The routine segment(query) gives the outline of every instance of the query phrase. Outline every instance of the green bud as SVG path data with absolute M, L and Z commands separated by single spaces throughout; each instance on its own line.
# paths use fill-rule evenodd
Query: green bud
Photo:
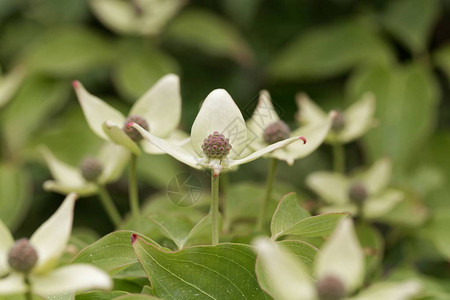
M 103 171 L 103 167 L 99 161 L 96 158 L 89 156 L 87 157 L 86 157 L 81 161 L 80 166 L 81 172 L 83 177 L 88 181 L 94 182 L 99 178 Z

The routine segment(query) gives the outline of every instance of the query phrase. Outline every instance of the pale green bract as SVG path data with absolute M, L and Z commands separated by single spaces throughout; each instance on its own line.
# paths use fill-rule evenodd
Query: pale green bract
M 99 187 L 95 183 L 86 181 L 83 177 L 80 169 L 65 163 L 56 158 L 48 147 L 42 146 L 41 151 L 49 168 L 54 180 L 48 180 L 44 182 L 44 189 L 50 191 L 67 194 L 74 192 L 81 196 L 89 196 L 97 193 Z M 96 157 L 102 165 L 103 169 L 102 173 L 98 180 L 98 184 L 105 184 L 116 181 L 120 176 L 125 168 L 131 154 L 123 147 L 107 141 L 101 148 Z
M 260 149 L 247 155 L 250 137 L 248 135 L 248 130 L 242 114 L 232 98 L 225 89 L 215 89 L 205 99 L 199 112 L 192 126 L 190 140 L 190 142 L 182 146 L 160 138 L 156 135 L 147 131 L 135 123 L 129 125 L 139 131 L 145 139 L 176 159 L 196 169 L 212 169 L 217 174 L 234 168 L 242 164 L 247 163 L 271 152 L 284 147 L 300 139 L 299 137 L 291 137 Z M 210 159 L 203 154 L 202 146 L 205 138 L 215 132 L 219 132 L 229 139 L 232 148 L 228 156 L 223 159 Z
M 20 87 L 27 74 L 23 66 L 18 66 L 12 70 L 7 74 L 3 76 L 0 76 L 0 108 L 7 104 L 13 97 Z
M 181 116 L 181 102 L 179 76 L 172 74 L 168 74 L 162 78 L 142 96 L 138 99 L 132 107 L 129 115 L 137 115 L 145 119 L 149 126 L 151 132 L 158 137 L 167 139 L 177 144 L 185 144 L 186 134 L 177 129 Z M 126 117 L 120 112 L 86 90 L 80 82 L 74 81 L 73 85 L 82 109 L 89 126 L 95 134 L 107 141 L 112 141 L 127 148 L 137 156 L 141 153 L 139 145 L 130 138 L 122 129 L 125 124 Z M 151 144 L 142 141 L 140 144 L 145 152 L 152 154 L 162 154 L 161 150 Z
M 105 272 L 91 265 L 85 264 L 73 264 L 55 268 L 65 249 L 71 233 L 73 218 L 73 211 L 77 195 L 73 193 L 67 196 L 62 204 L 54 214 L 36 230 L 34 234 L 30 237 L 30 242 L 38 254 L 38 260 L 35 267 L 31 270 L 28 276 L 32 292 L 43 297 L 71 292 L 84 291 L 92 289 L 112 289 L 112 281 Z M 7 262 L 8 252 L 10 248 L 15 244 L 11 234 L 5 225 L 0 220 L 0 276 L 7 276 L 0 279 L 0 295 L 12 295 L 24 293 L 28 290 L 23 274 L 11 270 Z
M 341 113 L 344 120 L 344 126 L 340 131 L 330 130 L 325 141 L 329 143 L 338 143 L 345 144 L 355 140 L 362 136 L 376 124 L 374 117 L 375 111 L 375 96 L 369 92 L 362 95 L 361 99 L 360 99 L 354 103 L 344 111 Z M 318 124 L 327 118 L 327 114 L 309 98 L 306 94 L 300 93 L 297 97 L 297 103 L 298 109 L 297 118 L 300 123 L 305 125 Z
M 356 236 L 351 218 L 345 218 L 339 224 L 331 236 L 325 243 L 314 261 L 314 268 L 317 281 L 332 276 L 341 282 L 345 288 L 346 299 L 374 300 L 378 299 L 401 300 L 411 299 L 420 292 L 421 286 L 416 280 L 410 280 L 402 282 L 376 283 L 361 291 L 356 296 L 348 297 L 357 289 L 361 287 L 364 277 L 364 252 Z M 258 238 L 254 243 L 258 255 L 257 259 L 259 267 L 255 270 L 259 278 L 265 278 L 263 287 L 275 300 L 320 300 L 318 295 L 317 286 L 313 279 L 309 276 L 303 263 L 292 253 L 279 242 L 275 242 L 265 238 Z
M 349 196 L 349 190 L 353 183 L 361 183 L 367 191 L 367 198 L 363 201 L 362 208 L 362 214 L 364 218 L 373 219 L 381 217 L 390 211 L 400 202 L 404 200 L 405 194 L 400 190 L 392 188 L 388 188 L 392 170 L 392 166 L 391 161 L 387 158 L 382 158 L 374 163 L 368 170 L 356 174 L 350 177 L 337 173 L 321 171 L 312 174 L 307 177 L 306 184 L 311 189 L 322 199 L 330 205 L 322 208 L 321 212 L 339 212 L 346 211 L 355 214 L 359 214 L 356 204 L 352 202 Z
M 304 145 L 297 143 L 291 144 L 281 149 L 278 149 L 266 155 L 270 157 L 286 161 L 289 165 L 293 165 L 294 161 L 307 156 L 317 149 L 324 141 L 330 129 L 335 113 L 331 112 L 328 115 L 316 122 L 297 128 L 290 133 L 290 137 L 297 136 L 305 136 L 308 142 Z M 258 104 L 251 118 L 247 123 L 247 126 L 250 134 L 254 135 L 254 137 L 251 141 L 250 147 L 255 150 L 260 150 L 267 146 L 267 143 L 265 142 L 263 137 L 264 131 L 267 127 L 280 119 L 272 103 L 269 92 L 262 90 L 259 97 Z

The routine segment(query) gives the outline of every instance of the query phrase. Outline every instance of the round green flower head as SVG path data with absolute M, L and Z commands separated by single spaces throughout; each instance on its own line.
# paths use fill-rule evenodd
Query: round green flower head
M 336 114 L 332 122 L 332 127 L 331 125 L 332 130 L 336 131 L 337 132 L 341 131 L 345 126 L 346 124 L 345 119 L 342 113 L 343 112 L 336 111 Z
M 82 175 L 87 181 L 91 181 L 94 182 L 99 178 L 103 171 L 103 166 L 96 158 L 88 156 L 90 157 L 86 157 L 81 161 L 80 166 L 81 171 Z
M 202 149 L 206 156 L 211 159 L 222 159 L 226 157 L 229 153 L 232 148 L 231 144 L 229 143 L 229 139 L 219 132 L 215 131 L 214 133 L 205 138 L 202 147 Z
M 136 115 L 131 115 L 126 118 L 126 119 L 123 126 L 123 130 L 134 142 L 138 142 L 142 140 L 143 138 L 142 136 L 137 130 L 130 126 L 127 126 L 131 123 L 135 123 L 142 127 L 143 128 L 148 131 L 149 127 L 147 122 L 143 117 Z
M 30 243 L 28 239 L 24 238 L 19 240 L 13 245 L 8 254 L 8 262 L 11 268 L 16 271 L 22 273 L 27 273 L 31 271 L 36 264 L 38 259 L 38 255 L 36 251 Z
M 320 279 L 317 283 L 317 289 L 318 295 L 320 300 L 339 300 L 344 299 L 346 293 L 345 292 L 345 288 L 342 282 L 337 277 L 333 276 L 326 276 L 322 279 Z
M 350 199 L 356 203 L 362 203 L 367 197 L 368 196 L 366 187 L 360 182 L 354 182 L 350 187 L 348 193 Z
M 265 142 L 268 144 L 272 144 L 289 138 L 290 136 L 290 130 L 288 126 L 285 122 L 281 120 L 277 120 L 266 127 L 263 133 L 263 137 Z

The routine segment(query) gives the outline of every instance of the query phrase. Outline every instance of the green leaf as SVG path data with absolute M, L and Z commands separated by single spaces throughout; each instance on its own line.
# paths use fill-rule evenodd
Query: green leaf
M 9 74 L 6 74 L 2 77 L 0 72 L 0 108 L 7 104 L 13 97 L 19 89 L 21 85 L 27 74 L 24 69 L 24 68 L 19 66 L 12 70 L 11 70 Z
M 127 295 L 129 293 L 122 291 L 113 291 L 109 292 L 89 292 L 76 295 L 75 300 L 102 300 L 117 299 L 114 297 L 119 297 L 123 295 Z
M 254 209 L 262 203 L 265 191 L 262 186 L 246 182 L 240 182 L 242 183 L 237 183 L 230 186 L 225 195 L 226 199 L 226 204 L 224 210 L 224 231 L 227 232 L 230 230 L 233 223 L 242 220 L 255 220 L 258 214 L 258 209 Z M 275 200 L 269 202 L 268 214 L 266 215 L 269 219 L 271 212 L 275 211 L 276 205 Z
M 315 247 L 308 243 L 303 241 L 293 240 L 283 240 L 283 241 L 276 242 L 281 245 L 286 249 L 287 249 L 299 259 L 307 269 L 312 278 L 313 276 L 313 265 L 317 254 L 319 250 Z
M 450 225 L 450 208 L 444 208 L 436 211 L 430 221 L 424 229 L 425 237 L 429 239 L 433 244 L 439 252 L 445 259 L 450 260 L 450 236 L 448 233 L 448 229 Z
M 355 74 L 351 80 L 349 86 L 350 99 L 355 99 L 365 92 L 370 91 L 376 95 L 377 106 L 376 111 L 376 117 L 379 121 L 379 125 L 368 133 L 364 139 L 369 155 L 373 161 L 387 155 L 391 158 L 394 166 L 394 173 L 406 168 L 411 163 L 416 163 L 415 154 L 411 149 L 420 149 L 432 131 L 437 113 L 438 93 L 436 80 L 430 72 L 418 65 L 409 65 L 402 67 L 393 67 L 389 68 L 383 67 L 369 68 Z
M 34 76 L 26 80 L 16 96 L 12 100 L 10 104 L 3 112 L 2 117 L 2 122 L 3 126 L 2 130 L 10 151 L 15 155 L 20 151 L 22 146 L 24 146 L 33 133 L 39 130 L 40 126 L 44 123 L 63 106 L 69 95 L 69 86 L 64 83 L 52 80 L 42 77 Z
M 179 68 L 176 61 L 171 57 L 166 54 L 161 52 L 154 48 L 133 47 L 135 48 L 129 50 L 125 56 L 118 60 L 114 70 L 114 83 L 123 97 L 133 102 L 141 96 L 163 76 L 170 73 L 179 73 Z
M 57 27 L 49 30 L 39 37 L 33 44 L 28 47 L 23 59 L 26 66 L 31 70 L 37 72 L 41 72 L 55 76 L 70 77 L 76 76 L 106 65 L 111 62 L 115 56 L 114 47 L 105 38 L 94 31 L 81 27 Z
M 113 299 L 116 300 L 156 300 L 161 299 L 150 295 L 136 294 L 130 294 L 128 295 L 124 295 Z
M 73 263 L 88 263 L 107 271 L 110 275 L 114 275 L 138 262 L 131 243 L 131 235 L 135 232 L 129 231 L 117 231 L 107 235 L 84 249 L 74 258 Z M 151 239 L 142 237 L 148 242 L 154 243 Z
M 270 75 L 275 78 L 291 80 L 296 79 L 319 79 L 342 74 L 360 63 L 380 65 L 387 64 L 393 60 L 391 52 L 387 45 L 377 34 L 370 24 L 362 20 L 351 20 L 349 21 L 340 21 L 325 27 L 312 30 L 302 34 L 296 38 L 274 58 L 268 70 Z
M 383 257 L 384 247 L 384 243 L 383 239 L 381 235 L 376 228 L 370 225 L 363 223 L 358 223 L 355 228 L 356 234 L 365 254 L 365 264 L 366 276 L 371 276 L 370 272 L 375 272 Z
M 291 193 L 286 195 L 281 199 L 275 212 L 272 219 L 270 227 L 272 237 L 276 236 L 286 230 L 292 227 L 297 222 L 310 216 L 310 214 L 300 206 L 297 200 L 296 193 Z
M 450 43 L 447 43 L 436 50 L 433 56 L 434 63 L 439 67 L 446 73 L 447 77 L 447 78 L 450 82 Z
M 242 244 L 222 244 L 215 246 L 207 246 L 191 247 L 175 252 L 169 252 L 146 242 L 138 235 L 133 245 L 136 253 L 151 282 L 156 296 L 166 299 L 189 299 L 193 298 L 200 299 L 268 299 L 258 285 L 254 271 L 255 261 L 255 255 L 249 246 Z
M 432 28 L 436 22 L 440 12 L 440 0 L 429 0 L 425 1 L 419 0 L 399 0 L 397 1 L 390 1 L 388 6 L 381 19 L 384 25 L 394 36 L 414 53 L 419 53 L 425 50 L 432 32 Z
M 287 235 L 294 235 L 308 237 L 319 237 L 326 236 L 333 232 L 336 226 L 342 218 L 348 216 L 348 213 L 329 213 L 305 218 L 295 223 L 274 235 L 271 238 L 275 240 L 282 236 Z
M 229 57 L 244 65 L 251 63 L 253 56 L 248 46 L 236 28 L 225 20 L 207 11 L 191 9 L 183 12 L 170 23 L 167 29 L 166 34 L 167 38 L 177 43 L 186 45 L 200 50 L 210 55 L 222 57 Z
M 174 241 L 178 248 L 181 249 L 183 248 L 186 242 L 190 232 L 194 225 L 192 221 L 185 217 L 181 216 L 177 216 L 165 214 L 159 214 L 151 215 L 150 220 L 153 221 L 160 229 L 162 234 L 168 238 Z
M 31 182 L 29 182 L 28 176 L 24 171 L 13 165 L 9 164 L 0 164 L 0 218 L 3 222 L 6 225 L 11 229 L 15 229 L 20 223 L 29 208 L 31 197 Z

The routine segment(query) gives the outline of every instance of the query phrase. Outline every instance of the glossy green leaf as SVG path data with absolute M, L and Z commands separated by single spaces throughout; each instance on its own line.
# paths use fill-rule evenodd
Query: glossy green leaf
M 163 76 L 170 73 L 179 73 L 179 68 L 175 60 L 168 55 L 159 51 L 154 48 L 150 48 L 134 47 L 121 59 L 117 61 L 114 72 L 114 82 L 123 97 L 133 102 L 141 96 Z
M 350 98 L 355 99 L 365 92 L 370 91 L 376 95 L 377 102 L 376 117 L 379 121 L 379 125 L 368 133 L 364 139 L 367 146 L 368 153 L 373 161 L 387 155 L 392 159 L 395 172 L 406 168 L 408 164 L 415 163 L 414 152 L 410 149 L 420 149 L 432 130 L 437 111 L 438 95 L 435 78 L 425 69 L 418 65 L 408 65 L 403 67 L 394 67 L 388 68 L 380 67 L 366 69 L 354 75 L 349 86 Z
M 176 216 L 164 214 L 156 214 L 151 216 L 150 215 L 150 220 L 156 224 L 160 229 L 162 234 L 168 238 L 173 240 L 180 250 L 183 248 L 187 240 L 190 231 L 194 225 L 188 218 L 181 216 Z
M 4 135 L 10 151 L 15 155 L 21 150 L 21 147 L 25 145 L 27 141 L 42 125 L 47 123 L 49 118 L 61 108 L 67 100 L 70 90 L 67 84 L 59 82 L 42 77 L 34 76 L 25 81 L 22 87 L 9 105 L 4 110 L 2 116 L 2 122 L 3 126 L 2 131 Z
M 327 214 L 323 214 L 305 218 L 284 228 L 284 230 L 279 232 L 272 237 L 273 239 L 277 239 L 282 236 L 287 235 L 294 235 L 308 237 L 320 237 L 329 235 L 334 230 L 336 226 L 342 218 L 348 215 L 347 213 L 331 213 Z
M 425 1 L 419 0 L 397 0 L 397 1 L 389 1 L 386 10 L 381 19 L 386 28 L 402 43 L 409 48 L 409 50 L 415 53 L 419 53 L 425 50 L 432 32 L 432 28 L 436 22 L 440 12 L 440 0 L 429 0 Z
M 131 244 L 131 239 L 132 231 L 116 231 L 105 236 L 84 249 L 74 258 L 73 263 L 88 263 L 106 271 L 111 275 L 114 275 L 136 263 L 137 259 Z M 149 242 L 153 242 L 147 238 L 142 238 Z
M 243 64 L 249 64 L 252 60 L 252 54 L 248 46 L 236 28 L 225 20 L 207 11 L 191 9 L 183 12 L 169 24 L 166 32 L 167 38 L 175 42 L 195 48 L 213 56 L 226 57 L 230 57 Z
M 310 214 L 299 205 L 297 198 L 295 193 L 291 193 L 286 195 L 281 199 L 275 212 L 272 218 L 271 224 L 270 228 L 272 237 L 277 236 L 286 230 L 290 228 L 298 222 L 310 216 Z
M 241 244 L 222 244 L 215 246 L 203 246 L 186 248 L 177 252 L 169 252 L 144 241 L 141 237 L 137 236 L 133 246 L 138 257 L 151 282 L 156 296 L 166 299 L 188 299 L 192 298 L 201 299 L 266 299 L 265 295 L 259 286 L 254 273 L 255 255 L 249 246 Z
M 128 293 L 124 291 L 120 291 L 102 292 L 95 291 L 93 292 L 88 292 L 76 295 L 75 300 L 104 300 L 115 299 L 119 297 L 124 295 L 128 295 Z
M 71 77 L 82 74 L 99 67 L 104 66 L 111 62 L 115 55 L 114 49 L 108 40 L 94 31 L 88 30 L 82 27 L 57 27 L 48 30 L 28 47 L 26 52 L 23 57 L 25 65 L 31 70 L 37 72 L 41 72 L 55 76 Z
M 13 165 L 12 164 L 0 164 L 0 219 L 11 229 L 15 229 L 20 223 L 27 212 L 31 198 L 31 189 L 32 187 L 27 174 L 24 171 Z
M 316 79 L 325 78 L 343 73 L 355 66 L 362 63 L 367 64 L 384 64 L 389 63 L 392 59 L 392 55 L 389 48 L 385 43 L 377 34 L 375 30 L 369 23 L 362 20 L 352 20 L 350 21 L 340 21 L 325 27 L 314 29 L 302 34 L 296 38 L 276 56 L 269 67 L 269 72 L 272 77 L 280 79 Z

